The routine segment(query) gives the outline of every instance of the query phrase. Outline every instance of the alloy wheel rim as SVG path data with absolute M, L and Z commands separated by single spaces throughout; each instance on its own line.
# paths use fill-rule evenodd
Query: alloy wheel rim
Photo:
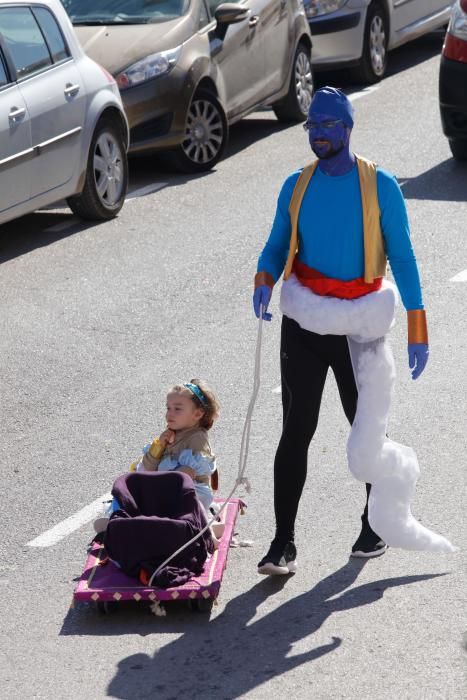
M 386 37 L 385 33 L 384 22 L 381 16 L 377 15 L 372 19 L 370 30 L 370 58 L 373 71 L 377 76 L 381 76 L 384 72 L 386 53 Z
M 97 139 L 94 151 L 93 163 L 96 188 L 100 201 L 107 207 L 115 206 L 120 200 L 123 191 L 124 183 L 123 157 L 119 143 L 112 133 L 108 132 L 103 132 Z
M 224 124 L 220 113 L 215 104 L 208 100 L 202 99 L 196 99 L 191 103 L 187 118 L 187 122 L 185 138 L 182 144 L 183 151 L 188 158 L 195 163 L 200 164 L 206 164 L 215 159 L 221 150 L 224 138 Z
M 313 82 L 311 64 L 307 56 L 304 52 L 299 52 L 296 62 L 295 69 L 295 79 L 297 100 L 300 108 L 303 114 L 308 114 L 312 99 L 313 87 Z

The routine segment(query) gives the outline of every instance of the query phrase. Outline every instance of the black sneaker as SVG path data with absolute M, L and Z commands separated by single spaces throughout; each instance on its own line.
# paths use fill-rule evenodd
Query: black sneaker
M 295 545 L 292 541 L 284 542 L 273 540 L 268 552 L 258 564 L 258 573 L 266 575 L 286 575 L 290 573 L 295 573 L 297 569 L 297 564 L 296 559 L 297 551 Z
M 385 543 L 371 528 L 368 522 L 363 521 L 361 531 L 357 539 L 352 547 L 351 555 L 350 556 L 358 558 L 370 558 L 380 556 L 385 553 L 388 547 Z

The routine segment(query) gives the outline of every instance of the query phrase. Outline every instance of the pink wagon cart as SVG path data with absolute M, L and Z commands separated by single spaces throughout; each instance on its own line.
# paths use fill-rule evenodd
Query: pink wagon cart
M 218 548 L 205 564 L 202 574 L 191 579 L 181 586 L 164 589 L 143 586 L 137 579 L 127 576 L 111 561 L 106 559 L 102 544 L 94 543 L 89 552 L 84 569 L 73 595 L 74 601 L 83 601 L 95 604 L 99 612 L 105 613 L 115 608 L 123 601 L 136 601 L 163 602 L 178 600 L 187 600 L 193 610 L 209 611 L 218 596 L 238 513 L 242 512 L 244 504 L 239 498 L 230 498 L 220 516 L 225 528 Z M 215 499 L 220 507 L 225 503 L 222 499 Z

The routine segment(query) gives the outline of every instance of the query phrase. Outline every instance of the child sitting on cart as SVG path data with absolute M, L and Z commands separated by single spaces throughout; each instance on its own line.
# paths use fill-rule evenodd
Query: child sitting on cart
M 142 457 L 130 466 L 133 471 L 166 471 L 177 470 L 188 474 L 193 480 L 196 494 L 207 512 L 213 501 L 213 476 L 216 471 L 216 462 L 210 446 L 208 433 L 219 414 L 219 404 L 213 392 L 199 380 L 193 378 L 190 382 L 172 387 L 167 396 L 166 415 L 167 429 L 149 445 L 144 448 Z
M 216 464 L 207 433 L 219 415 L 219 405 L 213 392 L 201 381 L 194 379 L 187 383 L 172 387 L 168 393 L 166 416 L 167 428 L 143 450 L 143 454 L 130 468 L 130 473 L 123 474 L 113 484 L 112 493 L 113 499 L 108 518 L 101 518 L 93 525 L 102 538 L 109 557 L 128 575 L 137 577 L 146 584 L 153 573 L 156 584 L 161 587 L 180 585 L 193 576 L 200 574 L 207 557 L 219 543 L 224 526 L 220 521 L 204 532 L 214 498 Z M 195 537 L 202 532 L 201 538 Z
M 204 383 L 196 378 L 187 383 L 173 386 L 167 394 L 166 413 L 167 428 L 149 444 L 143 448 L 143 455 L 131 465 L 130 471 L 143 472 L 157 472 L 176 471 L 188 474 L 192 479 L 196 495 L 204 510 L 206 517 L 209 518 L 214 496 L 213 492 L 217 487 L 216 461 L 210 445 L 208 432 L 219 415 L 219 404 L 213 392 Z M 223 524 L 215 523 L 210 529 L 216 546 L 222 534 Z M 95 520 L 94 529 L 99 533 L 105 530 L 108 523 L 108 516 Z M 109 516 L 122 507 L 114 496 L 109 512 Z

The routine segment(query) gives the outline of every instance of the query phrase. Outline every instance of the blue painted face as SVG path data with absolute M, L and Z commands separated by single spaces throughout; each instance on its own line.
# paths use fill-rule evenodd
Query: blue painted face
M 339 154 L 344 148 L 348 148 L 350 137 L 350 132 L 344 122 L 331 115 L 311 112 L 308 118 L 307 122 L 309 142 L 312 150 L 319 159 L 327 160 Z

